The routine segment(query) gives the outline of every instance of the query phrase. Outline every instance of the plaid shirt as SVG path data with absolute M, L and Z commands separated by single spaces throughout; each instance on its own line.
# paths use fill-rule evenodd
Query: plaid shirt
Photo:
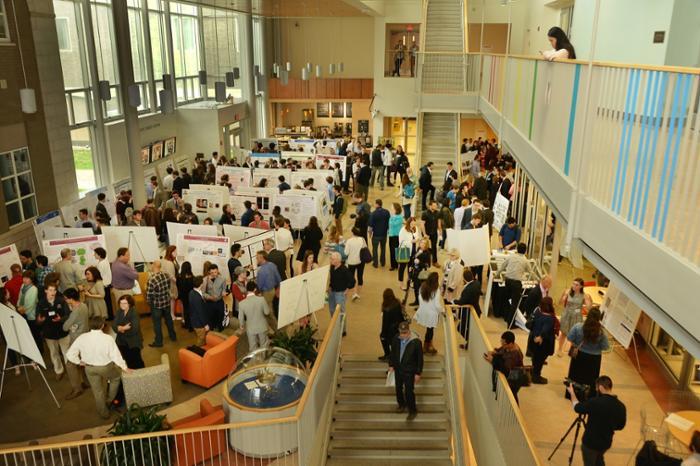
M 35 269 L 35 281 L 37 285 L 40 289 L 44 289 L 44 282 L 46 275 L 54 271 L 52 266 L 48 265 L 47 266 L 40 268 Z
M 171 299 L 170 294 L 170 277 L 166 273 L 161 271 L 151 275 L 148 280 L 146 297 L 148 302 L 152 309 L 162 309 L 169 308 Z

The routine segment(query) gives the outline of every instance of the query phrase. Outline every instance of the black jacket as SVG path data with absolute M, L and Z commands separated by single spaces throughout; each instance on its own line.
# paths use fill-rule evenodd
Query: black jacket
M 369 166 L 363 165 L 359 170 L 357 176 L 357 184 L 365 186 L 369 186 L 371 177 L 371 170 Z
M 281 251 L 276 249 L 272 249 L 268 254 L 268 261 L 273 263 L 277 268 L 282 281 L 287 279 L 286 272 L 286 258 L 285 254 Z M 234 277 L 231 279 L 235 281 Z
M 189 294 L 189 304 L 190 322 L 193 328 L 204 328 L 208 323 L 208 318 L 206 314 L 204 300 L 201 294 L 196 289 L 192 289 Z
M 371 165 L 374 167 L 378 167 L 383 165 L 382 152 L 378 149 L 374 149 L 371 154 Z
M 401 341 L 397 334 L 393 339 L 390 346 L 389 365 L 396 371 L 405 374 L 414 374 L 421 375 L 423 367 L 423 354 L 421 341 L 417 338 L 412 338 L 407 344 L 404 351 L 403 358 L 400 358 L 400 349 Z
M 470 305 L 474 307 L 476 311 L 479 316 L 481 315 L 481 310 L 479 300 L 481 293 L 481 283 L 477 280 L 473 280 L 464 287 L 461 292 L 459 299 L 455 300 L 455 304 L 464 305 Z
M 523 300 L 519 308 L 524 312 L 525 316 L 529 317 L 538 306 L 543 298 L 541 288 L 539 284 L 533 288 L 531 288 L 527 295 Z
M 380 335 L 381 339 L 391 341 L 398 333 L 398 326 L 404 319 L 401 304 L 396 302 L 396 305 L 386 310 L 382 310 L 382 325 Z
M 68 332 L 63 330 L 63 323 L 68 319 L 70 312 L 69 306 L 61 296 L 57 294 L 52 305 L 46 298 L 40 299 L 37 304 L 36 313 L 45 319 L 41 324 L 41 331 L 45 339 L 58 340 L 68 335 Z M 59 320 L 54 321 L 58 316 Z
M 343 263 L 337 268 L 330 266 L 330 274 L 329 286 L 332 292 L 343 292 L 355 286 L 355 281 L 353 275 Z
M 183 189 L 187 189 L 188 184 L 186 180 L 182 177 L 177 177 L 173 182 L 173 187 L 172 191 L 178 193 L 181 197 L 182 195 L 182 191 Z
M 618 400 L 616 396 L 610 395 L 600 395 L 575 405 L 574 409 L 578 414 L 588 414 L 587 421 L 582 439 L 582 443 L 593 450 L 604 451 L 611 447 L 614 431 L 623 429 L 626 423 L 626 408 L 624 404 Z
M 419 187 L 424 190 L 429 189 L 432 185 L 432 175 L 430 171 L 427 167 L 423 167 L 420 174 L 419 181 Z
M 343 195 L 337 195 L 333 203 L 332 210 L 333 214 L 336 219 L 341 217 L 344 204 L 345 200 L 342 196 Z

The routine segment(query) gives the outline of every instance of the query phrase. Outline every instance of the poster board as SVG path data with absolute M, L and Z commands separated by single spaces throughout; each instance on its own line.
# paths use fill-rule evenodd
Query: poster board
M 132 186 L 131 184 L 131 180 L 130 178 L 126 178 L 116 182 L 112 185 L 113 191 L 115 195 L 120 193 L 122 191 L 126 191 L 130 190 Z M 115 208 L 116 210 L 116 205 Z
M 252 186 L 252 177 L 251 170 L 246 167 L 218 166 L 216 168 L 216 183 L 220 184 L 222 175 L 227 174 L 229 177 L 229 183 L 231 184 L 230 191 L 231 194 L 241 187 L 248 187 Z
M 288 143 L 291 149 L 298 152 L 303 152 L 307 154 L 307 156 L 314 154 L 315 150 L 315 146 L 316 140 L 314 139 L 291 139 Z M 303 148 L 303 151 L 299 151 L 299 148 Z M 285 154 L 287 152 L 283 152 L 283 159 Z
M 270 188 L 240 188 L 235 194 L 238 196 L 244 196 L 254 204 L 258 206 L 258 209 L 266 218 L 271 216 L 273 208 L 276 204 L 276 199 L 279 195 L 279 190 L 275 186 Z M 236 219 L 241 219 L 237 215 Z M 242 203 L 240 208 L 243 208 Z
M 336 155 L 320 154 L 316 156 L 315 161 L 315 165 L 317 169 L 321 169 L 324 160 L 329 160 L 330 166 L 332 171 L 335 172 L 335 164 L 339 162 L 341 170 L 343 179 L 346 179 L 347 164 L 346 163 L 346 156 Z
M 253 186 L 257 186 L 260 182 L 261 179 L 266 178 L 268 187 L 277 187 L 280 183 L 278 179 L 279 176 L 284 176 L 287 183 L 290 183 L 292 171 L 290 169 L 276 168 L 255 168 L 252 173 L 252 182 Z
M 224 225 L 224 236 L 231 240 L 232 243 L 236 243 L 240 241 L 245 239 L 252 238 L 266 232 L 268 230 L 262 230 L 259 228 L 254 228 L 244 227 L 236 225 Z
M 44 369 L 46 369 L 46 365 L 33 337 L 29 328 L 28 323 L 20 314 L 12 310 L 6 306 L 0 303 L 0 327 L 7 343 L 8 348 L 24 356 L 38 364 Z
M 190 262 L 194 274 L 199 275 L 203 269 L 204 262 L 208 261 L 217 265 L 221 276 L 228 280 L 229 274 L 227 265 L 230 247 L 229 237 L 221 236 L 195 235 L 184 234 L 178 236 L 177 243 L 183 245 L 183 256 L 185 260 Z
M 117 250 L 122 247 L 129 248 L 132 263 L 133 262 L 151 262 L 159 259 L 159 249 L 156 231 L 154 227 L 116 226 L 107 226 L 102 228 L 102 233 L 105 239 L 107 245 L 108 261 L 113 262 L 116 258 Z
M 10 245 L 0 248 L 0 283 L 4 284 L 12 277 L 11 270 L 11 266 L 14 264 L 21 264 L 17 248 L 15 244 L 10 244 Z
M 283 281 L 280 286 L 278 329 L 290 324 L 324 307 L 329 276 L 330 266 L 326 265 Z
M 100 193 L 104 193 L 106 197 L 104 202 L 107 212 L 113 220 L 117 218 L 116 209 L 116 198 L 115 193 L 112 188 L 102 187 L 86 193 L 84 197 L 73 202 L 65 206 L 61 207 L 62 216 L 66 225 L 74 226 L 79 219 L 79 211 L 84 208 L 88 210 L 89 218 L 94 221 L 94 213 L 98 200 L 97 198 Z
M 250 155 L 252 163 L 258 162 L 258 165 L 262 167 L 268 162 L 275 161 L 280 161 L 280 152 L 265 152 L 259 153 L 255 152 L 251 152 Z
M 259 230 L 261 233 L 255 236 L 234 242 L 241 245 L 241 249 L 243 253 L 239 260 L 244 267 L 250 266 L 254 272 L 257 268 L 255 257 L 258 251 L 263 250 L 263 241 L 267 239 L 275 240 L 275 230 L 269 230 L 267 231 Z
M 604 313 L 603 315 L 602 324 L 619 343 L 626 349 L 630 346 L 639 319 L 641 314 L 641 309 L 612 282 L 608 286 L 601 309 Z
M 72 263 L 76 265 L 83 271 L 90 266 L 96 266 L 98 261 L 95 257 L 94 250 L 99 247 L 107 249 L 104 235 L 96 235 L 92 234 L 88 236 L 44 240 L 42 246 L 44 253 L 51 264 L 55 263 L 61 260 L 60 251 L 68 247 L 71 251 Z
M 70 238 L 79 237 L 90 236 L 94 235 L 94 231 L 90 228 L 74 228 L 59 226 L 61 227 L 57 227 L 49 228 L 45 230 L 45 236 L 39 244 L 43 246 L 43 240 L 49 240 Z
M 182 189 L 182 197 L 185 203 L 191 204 L 193 213 L 196 214 L 200 222 L 209 217 L 216 222 L 221 216 L 223 205 L 229 203 L 230 196 L 226 187 L 218 187 L 224 190 L 214 190 L 186 189 Z
M 289 160 L 289 159 L 302 162 L 302 163 L 308 160 L 313 160 L 314 156 L 313 152 L 310 150 L 306 150 L 302 152 L 298 151 L 284 151 L 281 153 L 282 159 Z
M 309 220 L 311 216 L 316 216 L 319 222 L 319 226 L 323 229 L 327 228 L 331 221 L 330 206 L 325 192 L 319 191 L 293 190 L 286 191 L 282 194 L 277 196 L 276 205 L 280 206 L 281 210 L 281 215 L 286 218 L 290 219 L 291 226 L 295 229 L 301 229 L 308 225 Z
M 313 187 L 318 191 L 325 191 L 327 183 L 325 178 L 330 177 L 334 178 L 334 170 L 298 170 L 291 173 L 291 180 L 289 184 L 294 188 L 297 186 L 302 189 L 304 181 L 310 178 L 313 179 Z
M 493 226 L 496 232 L 499 232 L 502 227 L 506 222 L 508 215 L 508 210 L 510 201 L 504 196 L 499 192 L 498 192 L 495 199 L 492 211 L 494 215 Z
M 217 225 L 201 225 L 183 224 L 171 222 L 166 222 L 166 226 L 169 238 L 176 238 L 176 252 L 177 260 L 182 263 L 184 256 L 184 251 L 185 249 L 184 244 L 177 242 L 181 236 L 185 235 L 218 236 Z
M 449 249 L 456 248 L 460 251 L 460 257 L 466 266 L 474 266 L 483 265 L 489 263 L 491 255 L 489 233 L 489 227 L 486 225 L 477 229 L 463 230 L 447 229 L 447 246 Z
M 33 221 L 33 227 L 37 241 L 41 248 L 41 246 L 43 239 L 52 239 L 46 237 L 46 230 L 56 227 L 63 227 L 63 223 L 59 209 L 52 211 L 37 217 Z

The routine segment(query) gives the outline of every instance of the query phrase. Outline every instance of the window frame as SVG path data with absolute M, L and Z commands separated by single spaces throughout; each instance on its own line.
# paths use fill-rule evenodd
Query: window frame
M 7 176 L 0 175 L 0 185 L 8 180 L 12 180 L 17 190 L 17 198 L 8 202 L 3 193 L 3 198 L 6 212 L 8 210 L 8 206 L 12 204 L 18 204 L 21 220 L 17 223 L 12 224 L 8 213 L 8 222 L 10 229 L 32 220 L 38 215 L 38 208 L 36 196 L 36 184 L 33 178 L 31 159 L 28 146 L 23 146 L 17 148 L 1 152 L 0 158 L 4 157 L 9 154 L 11 162 L 12 170 L 12 174 Z M 15 153 L 25 151 L 27 155 L 27 163 L 29 168 L 20 172 L 17 171 L 15 159 Z M 28 174 L 31 181 L 31 193 L 22 196 L 19 186 L 19 177 Z M 23 200 L 33 198 L 34 215 L 30 217 L 26 217 L 24 211 Z
M 57 29 L 58 44 L 59 48 L 59 52 L 73 52 L 73 46 L 72 41 L 70 36 L 69 25 L 69 18 L 64 16 L 55 18 Z M 68 44 L 68 48 L 61 48 L 61 42 L 60 38 L 62 34 L 59 32 L 59 28 L 58 26 L 59 22 L 63 23 L 65 27 L 63 35 Z
M 11 41 L 9 26 L 9 23 L 7 15 L 7 11 L 5 7 L 4 2 L 0 0 L 0 22 L 4 27 L 4 31 L 6 32 L 6 36 L 0 36 L 0 43 L 10 43 Z

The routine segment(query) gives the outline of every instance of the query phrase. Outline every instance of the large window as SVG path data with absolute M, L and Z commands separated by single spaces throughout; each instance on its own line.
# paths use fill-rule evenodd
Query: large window
M 19 224 L 36 216 L 37 212 L 34 183 L 32 177 L 30 160 L 28 148 L 24 147 L 16 150 L 0 154 L 0 179 L 4 195 L 9 224 L 11 226 Z
M 225 75 L 240 65 L 240 54 L 238 36 L 238 26 L 235 14 L 222 10 L 207 8 L 202 8 L 202 29 L 204 52 L 207 74 L 207 96 L 212 99 L 215 95 L 215 81 L 225 81 Z M 227 89 L 229 94 L 237 98 L 241 98 L 240 80 L 236 80 L 234 88 Z
M 93 152 L 92 135 L 92 128 L 87 126 L 86 127 L 78 128 L 71 131 L 71 137 L 74 161 L 75 165 L 77 182 L 81 198 L 87 192 L 95 189 L 98 187 L 96 182 Z
M 177 101 L 181 103 L 196 100 L 202 97 L 198 76 L 198 72 L 201 68 L 200 57 L 200 36 L 197 6 L 172 2 L 170 6 L 171 12 L 171 24 L 173 41 L 174 66 L 176 85 Z
M 6 11 L 4 5 L 3 1 L 0 1 L 0 42 L 5 41 L 9 41 L 10 39 L 9 30 Z

